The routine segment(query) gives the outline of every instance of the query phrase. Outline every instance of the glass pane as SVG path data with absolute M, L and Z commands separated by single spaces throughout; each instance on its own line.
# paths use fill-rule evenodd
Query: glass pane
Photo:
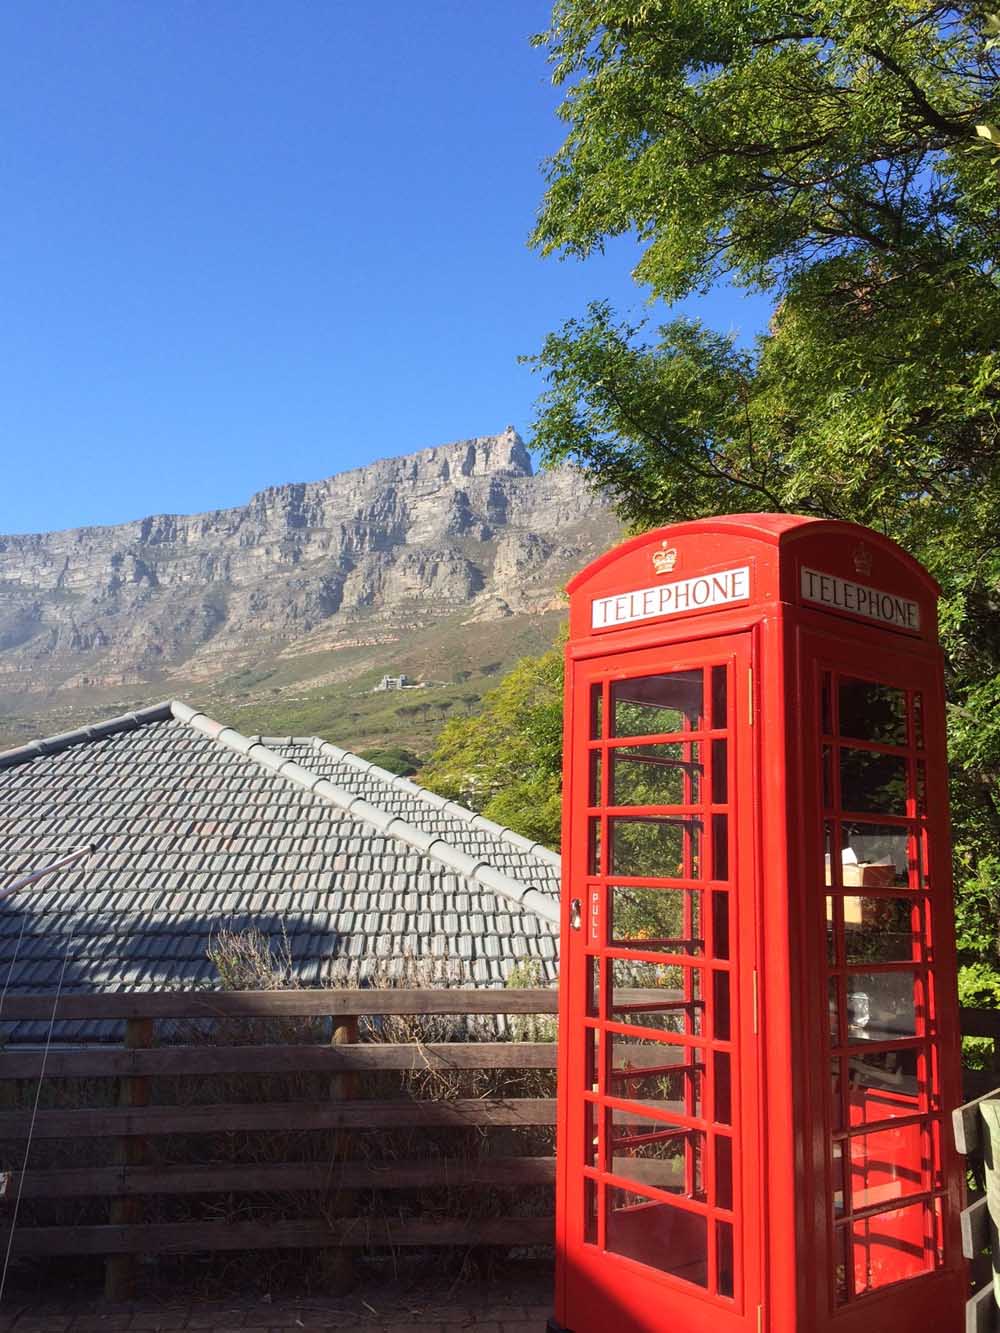
M 907 744 L 905 692 L 889 686 L 852 678 L 842 677 L 839 684 L 839 729 L 842 736 L 882 744 L 903 746 Z
M 827 671 L 822 674 L 821 695 L 821 722 L 822 732 L 826 735 L 831 735 L 833 731 L 832 711 L 831 700 L 832 696 L 831 673 Z
M 843 1145 L 842 1141 L 832 1143 L 832 1169 L 831 1174 L 833 1203 L 835 1216 L 840 1217 L 845 1214 L 847 1207 L 847 1195 L 845 1181 L 845 1169 Z
M 712 750 L 712 803 L 717 804 L 726 804 L 728 799 L 728 748 L 726 739 L 716 739 L 711 742 Z
M 696 744 L 668 743 L 623 747 L 610 751 L 612 767 L 612 805 L 623 806 L 687 805 L 699 803 L 701 782 L 700 746 Z
M 601 857 L 602 839 L 601 821 L 599 817 L 592 817 L 590 821 L 589 840 L 589 862 L 588 873 L 597 875 L 602 873 Z
M 596 1168 L 599 1143 L 596 1123 L 597 1119 L 597 1109 L 593 1103 L 584 1102 L 584 1164 Z
M 849 888 L 906 886 L 919 887 L 922 883 L 922 872 L 918 859 L 910 866 L 910 840 L 906 828 L 863 821 L 848 821 L 842 827 L 844 845 L 841 852 L 842 864 L 841 869 L 843 886 Z M 919 852 L 915 844 L 914 854 L 919 859 Z
M 714 1119 L 716 1123 L 728 1125 L 732 1123 L 732 1114 L 731 1059 L 727 1052 L 715 1052 L 713 1058 L 714 1080 L 713 1086 L 714 1098 Z
M 611 1063 L 609 1095 L 626 1100 L 653 1106 L 660 1110 L 700 1118 L 702 1113 L 702 1076 L 704 1068 L 704 1051 L 700 1048 L 681 1047 L 670 1043 L 616 1033 L 608 1033 Z
M 903 816 L 907 815 L 907 761 L 905 757 L 892 754 L 883 754 L 841 746 L 840 753 L 841 808 L 845 811 Z
M 853 1042 L 864 1041 L 893 1041 L 915 1036 L 917 1032 L 916 972 L 907 971 L 853 974 L 848 979 L 849 1040 Z
M 593 751 L 590 758 L 589 805 L 598 806 L 602 804 L 602 755 L 600 751 Z
M 588 1178 L 584 1179 L 584 1239 L 586 1243 L 596 1244 L 598 1239 L 597 1230 L 598 1215 L 597 1210 L 598 1189 L 596 1183 Z
M 733 1205 L 733 1149 L 732 1140 L 724 1135 L 717 1135 L 715 1139 L 715 1200 L 718 1207 L 732 1209 Z
M 613 958 L 609 963 L 611 982 L 609 1001 L 609 1017 L 612 1021 L 681 1035 L 696 1035 L 701 1032 L 703 1007 L 701 969 L 668 964 L 655 964 Z
M 588 1090 L 595 1093 L 599 1091 L 599 1034 L 597 1028 L 584 1028 L 585 1050 L 585 1085 Z
M 712 893 L 713 927 L 713 953 L 715 958 L 722 960 L 730 959 L 729 896 L 728 892 L 716 891 Z
M 586 961 L 587 979 L 587 1014 L 591 1017 L 600 1017 L 600 978 L 601 958 L 588 957 Z
M 699 874 L 700 821 L 692 818 L 668 817 L 621 817 L 609 819 L 612 844 L 611 873 L 640 877 L 663 878 L 697 878 Z
M 601 684 L 596 684 L 591 687 L 590 730 L 590 739 L 598 739 L 602 737 L 603 703 L 603 688 Z
M 822 750 L 822 794 L 824 810 L 831 810 L 834 805 L 832 774 L 833 752 L 832 747 L 824 746 Z
M 717 1286 L 719 1295 L 731 1298 L 734 1293 L 734 1253 L 733 1226 L 730 1222 L 720 1221 L 716 1223 L 717 1247 Z
M 679 1209 L 667 1203 L 652 1200 L 640 1194 L 608 1187 L 607 1191 L 606 1250 L 675 1276 L 702 1287 L 707 1287 L 707 1220 L 704 1216 Z
M 918 1075 L 918 1053 L 914 1050 L 865 1053 L 862 1057 L 852 1057 L 848 1062 L 850 1123 L 854 1126 L 878 1122 L 912 1115 L 926 1109 L 921 1085 Z
M 923 749 L 925 745 L 922 696 L 918 693 L 913 696 L 913 708 L 914 740 L 917 748 Z
M 848 1299 L 850 1266 L 849 1257 L 849 1229 L 845 1225 L 835 1229 L 835 1300 L 837 1305 L 843 1305 Z
M 713 974 L 713 1033 L 715 1040 L 728 1041 L 731 1035 L 730 983 L 729 973 L 716 970 Z
M 837 977 L 830 977 L 828 984 L 828 1013 L 831 1041 L 831 1045 L 839 1045 L 840 1040 L 840 1009 L 839 1005 L 840 987 Z
M 921 1273 L 926 1273 L 935 1266 L 935 1220 L 932 1209 L 924 1204 L 912 1204 L 907 1208 L 897 1208 L 853 1225 L 851 1231 L 856 1292 L 859 1296 Z
M 695 1198 L 703 1198 L 703 1180 L 704 1132 L 683 1128 L 618 1108 L 610 1108 L 607 1114 L 607 1138 L 611 1172 L 619 1177 L 663 1191 Z
M 701 936 L 701 892 L 690 890 L 611 886 L 609 893 L 611 912 L 611 942 L 616 947 L 639 949 L 643 951 L 698 955 L 704 951 L 704 942 Z
M 841 924 L 838 918 L 837 907 L 840 900 L 836 900 L 828 895 L 826 899 L 827 939 L 827 963 L 832 966 L 837 965 L 837 950 L 838 932 Z
M 842 898 L 846 957 L 847 964 L 876 963 L 913 960 L 917 955 L 920 934 L 914 932 L 913 921 L 916 913 L 919 933 L 919 912 L 913 900 L 893 897 L 865 897 L 849 895 Z M 828 905 L 828 923 L 832 919 Z
M 728 824 L 728 814 L 712 814 L 712 878 L 716 881 L 723 881 L 729 878 L 729 862 L 728 849 L 729 845 Z
M 890 1203 L 913 1194 L 926 1192 L 931 1186 L 926 1159 L 925 1131 L 922 1122 L 894 1127 L 848 1140 L 851 1206 L 853 1212 Z
M 612 684 L 613 733 L 616 737 L 663 734 L 700 728 L 702 714 L 703 672 L 696 670 L 617 681 Z
M 834 1131 L 841 1131 L 844 1127 L 843 1092 L 843 1062 L 839 1059 L 832 1059 L 831 1064 L 831 1121 Z
M 712 707 L 711 724 L 713 729 L 721 730 L 727 728 L 727 701 L 728 671 L 726 666 L 717 666 L 712 668 L 711 684 L 712 694 Z
M 842 881 L 840 877 L 842 865 L 841 857 L 833 857 L 832 850 L 835 845 L 834 824 L 827 820 L 824 825 L 825 881 L 826 885 L 838 884 Z

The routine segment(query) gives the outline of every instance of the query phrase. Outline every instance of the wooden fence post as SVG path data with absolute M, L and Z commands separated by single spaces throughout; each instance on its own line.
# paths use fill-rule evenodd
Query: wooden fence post
M 348 1130 L 337 1130 L 333 1137 L 333 1155 L 334 1189 L 329 1200 L 328 1207 L 330 1216 L 340 1218 L 352 1215 L 354 1207 L 353 1191 L 349 1192 L 343 1189 L 336 1180 L 337 1163 L 348 1160 L 350 1155 Z M 355 1266 L 351 1250 L 343 1246 L 328 1250 L 325 1260 L 327 1277 L 335 1293 L 345 1292 L 353 1286 L 355 1279 Z M 359 1024 L 357 1016 L 334 1016 L 330 1044 L 335 1047 L 351 1045 L 358 1042 Z M 330 1100 L 357 1099 L 359 1087 L 359 1074 L 355 1072 L 340 1072 L 332 1075 L 330 1081 Z
M 139 1256 L 128 1254 L 107 1256 L 105 1260 L 105 1300 L 118 1302 L 132 1299 L 135 1293 Z M 149 1105 L 149 1080 L 145 1077 L 128 1076 L 118 1080 L 118 1104 L 123 1107 L 143 1107 Z M 114 1149 L 114 1163 L 124 1168 L 123 1175 L 127 1175 L 127 1167 L 142 1164 L 146 1157 L 146 1142 L 141 1138 L 129 1136 L 118 1139 Z M 110 1206 L 110 1221 L 112 1225 L 136 1224 L 142 1222 L 142 1199 L 124 1196 L 112 1199 Z M 149 1018 L 127 1019 L 124 1044 L 127 1051 L 153 1046 L 154 1022 Z

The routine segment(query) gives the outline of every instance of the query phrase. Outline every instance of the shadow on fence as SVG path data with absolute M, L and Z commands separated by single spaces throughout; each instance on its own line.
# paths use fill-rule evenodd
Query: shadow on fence
M 347 1286 L 354 1255 L 448 1247 L 466 1256 L 485 1247 L 524 1250 L 552 1244 L 555 1031 L 539 1033 L 538 1015 L 554 1015 L 558 998 L 552 990 L 389 989 L 65 994 L 58 1002 L 60 1020 L 125 1021 L 125 1045 L 52 1048 L 44 1057 L 44 1095 L 34 1122 L 28 1171 L 19 1176 L 44 1051 L 8 1046 L 0 1064 L 0 1136 L 7 1204 L 22 1193 L 12 1252 L 23 1263 L 59 1255 L 104 1258 L 107 1296 L 119 1300 L 135 1292 L 139 1257 L 318 1251 L 325 1285 Z M 53 998 L 8 994 L 3 1017 L 12 1023 L 51 1018 Z
M 317 1253 L 326 1285 L 349 1285 L 354 1257 L 394 1255 L 401 1251 L 527 1252 L 552 1242 L 557 993 L 547 989 L 335 989 L 219 992 L 200 991 L 62 995 L 56 1016 L 65 1021 L 125 1023 L 125 1044 L 35 1048 L 7 1046 L 0 1064 L 0 1146 L 7 1227 L 17 1195 L 21 1198 L 11 1253 L 26 1265 L 59 1255 L 105 1261 L 106 1295 L 117 1300 L 134 1293 L 141 1255 L 169 1261 L 221 1253 L 259 1265 L 262 1255 Z M 1000 1011 L 962 1010 L 962 1035 L 986 1040 L 977 1069 L 966 1070 L 966 1096 L 971 1100 L 1000 1085 Z M 51 1019 L 52 997 L 7 995 L 3 1019 L 14 1024 Z M 967 1209 L 967 1245 L 981 1255 L 987 1230 L 985 1205 Z M 19 1173 L 44 1059 L 44 1085 L 23 1182 Z

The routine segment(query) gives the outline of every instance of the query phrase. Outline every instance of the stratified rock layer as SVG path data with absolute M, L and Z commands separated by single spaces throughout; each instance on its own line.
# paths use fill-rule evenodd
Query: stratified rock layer
M 320 481 L 272 487 L 254 496 L 246 506 L 191 516 L 157 515 L 122 525 L 0 538 L 0 712 L 32 711 L 42 695 L 67 701 L 68 692 L 140 685 L 173 678 L 212 680 L 268 653 L 333 648 L 364 633 L 402 635 L 468 606 L 470 620 L 546 611 L 557 605 L 565 578 L 618 536 L 616 521 L 571 468 L 535 473 L 523 442 L 510 427 L 500 435 L 462 441 L 379 462 Z

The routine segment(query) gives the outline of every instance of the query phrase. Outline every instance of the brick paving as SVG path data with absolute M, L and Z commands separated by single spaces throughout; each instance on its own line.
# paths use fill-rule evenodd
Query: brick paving
M 116 1307 L 94 1301 L 58 1304 L 18 1303 L 17 1297 L 7 1301 L 0 1313 L 0 1333 L 176 1333 L 181 1330 L 197 1330 L 201 1333 L 357 1333 L 543 1333 L 552 1308 L 545 1287 L 534 1283 L 531 1289 L 506 1291 L 499 1285 L 473 1291 L 464 1289 L 452 1300 L 382 1291 L 364 1291 L 341 1299 L 305 1298 L 298 1300 L 273 1299 L 151 1303 L 139 1301 Z

